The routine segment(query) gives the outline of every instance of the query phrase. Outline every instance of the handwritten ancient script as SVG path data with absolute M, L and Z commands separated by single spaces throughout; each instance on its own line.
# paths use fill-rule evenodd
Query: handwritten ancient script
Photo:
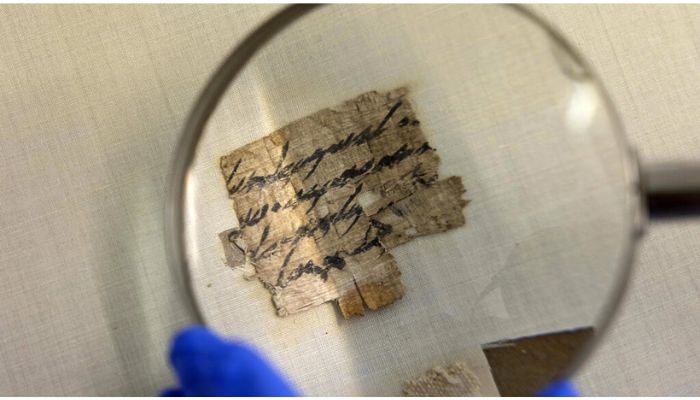
M 329 301 L 337 301 L 344 318 L 364 314 L 365 308 L 374 310 L 392 303 L 403 296 L 404 288 L 396 261 L 389 250 L 419 236 L 441 232 L 464 225 L 465 221 L 462 210 L 467 203 L 462 197 L 465 191 L 460 177 L 438 178 L 439 156 L 425 138 L 407 95 L 406 88 L 385 93 L 368 92 L 335 108 L 325 109 L 290 124 L 263 138 L 235 150 L 221 158 L 220 166 L 239 225 L 221 234 L 229 266 L 239 266 L 243 261 L 254 268 L 255 274 L 270 292 L 278 315 L 284 316 L 311 308 Z

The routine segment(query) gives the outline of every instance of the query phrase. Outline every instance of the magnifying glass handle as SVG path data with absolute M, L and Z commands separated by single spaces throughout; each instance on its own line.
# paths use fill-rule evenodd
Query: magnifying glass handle
M 654 219 L 687 217 L 691 216 L 700 217 L 700 162 L 689 162 L 677 161 L 675 162 L 665 162 L 653 163 L 642 166 L 642 188 L 645 195 L 649 216 Z

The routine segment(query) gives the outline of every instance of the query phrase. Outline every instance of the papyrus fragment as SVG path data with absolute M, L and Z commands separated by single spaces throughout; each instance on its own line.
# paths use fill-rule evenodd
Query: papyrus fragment
M 240 225 L 220 235 L 226 249 L 227 263 L 232 267 L 240 263 L 242 253 L 246 262 L 254 267 L 257 276 L 271 293 L 278 315 L 283 316 L 305 310 L 328 301 L 337 301 L 344 318 L 364 314 L 365 307 L 374 310 L 392 303 L 402 297 L 404 290 L 399 269 L 389 250 L 418 236 L 441 232 L 463 225 L 465 221 L 462 210 L 467 203 L 462 197 L 464 190 L 460 177 L 438 180 L 439 157 L 423 135 L 405 88 L 386 93 L 368 92 L 337 107 L 325 109 L 290 124 L 263 138 L 235 150 L 221 158 L 220 167 Z
M 462 362 L 457 362 L 447 365 L 434 367 L 421 376 L 405 383 L 403 389 L 403 395 L 413 397 L 455 397 L 478 396 L 481 394 L 480 382 L 477 376 Z

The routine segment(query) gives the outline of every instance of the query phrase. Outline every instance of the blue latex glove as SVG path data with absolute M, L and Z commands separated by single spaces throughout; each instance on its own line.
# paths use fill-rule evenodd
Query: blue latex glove
M 242 343 L 223 340 L 205 328 L 196 326 L 182 330 L 174 339 L 170 353 L 170 361 L 176 372 L 181 387 L 164 390 L 162 396 L 296 396 L 296 392 L 274 368 L 250 347 Z
M 578 393 L 572 382 L 568 380 L 558 380 L 551 383 L 546 387 L 538 393 L 538 396 L 545 397 L 577 397 Z

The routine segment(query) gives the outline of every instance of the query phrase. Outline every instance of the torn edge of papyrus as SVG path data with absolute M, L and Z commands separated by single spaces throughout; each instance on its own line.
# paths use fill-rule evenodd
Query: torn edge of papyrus
M 439 158 L 436 151 L 426 140 L 405 89 L 401 88 L 386 93 L 368 92 L 337 107 L 325 109 L 287 125 L 265 137 L 233 151 L 221 158 L 220 167 L 240 226 L 220 234 L 229 266 L 248 265 L 253 267 L 258 278 L 271 293 L 278 315 L 283 316 L 305 310 L 329 301 L 336 301 L 345 319 L 388 305 L 403 297 L 404 289 L 398 265 L 390 250 L 419 236 L 442 232 L 464 225 L 465 219 L 462 210 L 468 202 L 462 198 L 465 191 L 460 177 L 438 178 Z
M 415 397 L 452 397 L 481 396 L 481 384 L 477 375 L 469 369 L 465 363 L 461 362 L 456 362 L 442 366 L 436 366 L 429 370 L 419 377 L 404 383 L 402 393 L 404 396 Z

